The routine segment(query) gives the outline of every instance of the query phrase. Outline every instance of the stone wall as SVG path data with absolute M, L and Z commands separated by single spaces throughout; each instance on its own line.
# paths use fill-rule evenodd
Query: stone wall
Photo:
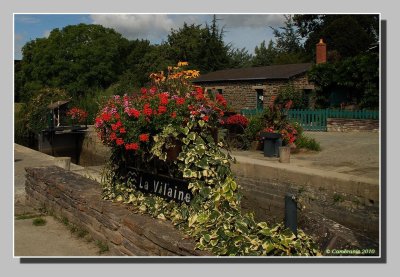
M 278 80 L 232 81 L 206 82 L 208 83 L 199 84 L 207 89 L 211 89 L 213 91 L 221 90 L 228 103 L 235 111 L 239 111 L 242 109 L 255 109 L 257 104 L 257 89 L 262 89 L 264 98 L 263 104 L 265 108 L 268 107 L 269 103 L 277 96 L 280 89 L 285 86 L 291 83 L 298 89 L 314 89 L 314 84 L 308 81 L 308 78 L 306 74 L 302 74 L 289 80 L 285 79 Z
M 300 199 L 300 203 L 306 208 L 300 213 L 300 217 L 310 212 L 318 213 L 326 218 L 339 223 L 349 228 L 360 232 L 373 239 L 378 239 L 379 235 L 379 182 L 371 182 L 371 179 L 330 172 L 323 172 L 309 168 L 306 172 L 300 167 L 297 171 L 292 167 L 287 169 L 282 163 L 281 168 L 259 164 L 254 161 L 246 161 L 238 158 L 238 163 L 231 166 L 237 177 L 238 184 L 243 188 L 242 207 L 248 211 L 254 211 L 258 220 L 280 221 L 284 220 L 284 198 L 286 193 L 291 193 Z
M 94 125 L 89 125 L 87 130 L 85 131 L 85 135 L 81 144 L 80 149 L 79 164 L 82 166 L 93 166 L 104 165 L 108 161 L 111 154 L 110 148 L 102 144 L 102 143 L 97 134 L 95 130 Z
M 132 213 L 127 205 L 112 202 L 101 199 L 101 188 L 99 183 L 55 166 L 49 167 L 26 168 L 26 183 L 25 187 L 28 200 L 34 205 L 41 207 L 45 206 L 47 210 L 52 211 L 56 216 L 66 218 L 72 223 L 89 232 L 93 239 L 106 243 L 110 250 L 109 254 L 115 256 L 202 256 L 211 254 L 203 251 L 194 250 L 195 241 L 185 238 L 183 234 L 168 222 L 144 215 Z
M 330 132 L 338 132 L 361 131 L 367 131 L 378 132 L 379 130 L 379 120 L 363 119 L 355 119 L 335 118 L 328 118 L 327 121 L 327 131 Z

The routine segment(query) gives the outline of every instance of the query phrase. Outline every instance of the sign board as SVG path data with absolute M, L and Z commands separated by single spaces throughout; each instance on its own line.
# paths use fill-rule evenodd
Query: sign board
M 135 168 L 129 167 L 129 178 L 133 182 L 134 188 L 145 193 L 154 194 L 161 197 L 178 202 L 184 202 L 187 204 L 189 204 L 193 197 L 192 193 L 188 187 L 188 182 L 181 179 L 177 179 L 162 175 L 154 174 L 142 171 Z

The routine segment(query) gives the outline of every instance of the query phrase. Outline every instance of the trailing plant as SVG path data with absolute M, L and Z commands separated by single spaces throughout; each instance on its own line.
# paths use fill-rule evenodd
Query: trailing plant
M 218 106 L 218 101 L 212 99 L 200 89 L 188 86 L 190 93 L 186 93 L 184 97 L 185 105 L 177 105 L 176 101 L 180 96 L 181 91 L 157 92 L 156 87 L 153 93 L 146 93 L 141 99 L 113 98 L 109 104 L 101 110 L 97 123 L 97 129 L 104 142 L 111 147 L 113 154 L 103 177 L 103 198 L 130 204 L 134 212 L 149 214 L 159 219 L 170 220 L 173 224 L 196 240 L 196 248 L 210 251 L 215 255 L 315 255 L 319 253 L 311 239 L 300 230 L 296 236 L 281 224 L 271 226 L 265 222 L 256 222 L 252 213 L 243 214 L 241 210 L 241 193 L 230 167 L 233 160 L 223 143 L 214 136 L 214 130 L 223 114 L 222 108 Z M 169 201 L 155 195 L 146 194 L 138 190 L 139 186 L 136 178 L 131 178 L 128 166 L 159 172 L 160 168 L 165 169 L 164 173 L 173 177 L 186 180 L 193 196 L 190 203 Z M 168 151 L 179 146 L 180 151 L 175 160 L 168 160 Z M 160 113 L 159 105 L 165 106 L 167 111 Z M 149 134 L 143 141 L 139 138 L 143 134 Z M 178 115 L 173 118 L 169 115 L 174 112 Z M 138 144 L 133 148 L 132 143 Z

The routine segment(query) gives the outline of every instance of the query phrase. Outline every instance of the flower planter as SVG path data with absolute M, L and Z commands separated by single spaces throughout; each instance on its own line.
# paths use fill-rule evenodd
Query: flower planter
M 269 133 L 265 132 L 260 134 L 261 138 L 264 140 L 264 156 L 267 157 L 279 157 L 279 147 L 283 145 L 282 144 L 281 135 L 277 133 Z
M 281 135 L 278 133 L 267 132 L 263 132 L 259 135 L 263 138 L 266 139 L 277 139 L 281 138 Z

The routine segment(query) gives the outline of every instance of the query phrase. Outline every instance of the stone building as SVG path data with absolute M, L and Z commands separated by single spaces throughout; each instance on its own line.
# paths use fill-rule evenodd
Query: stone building
M 201 86 L 212 93 L 221 93 L 236 112 L 242 109 L 262 109 L 268 106 L 272 102 L 282 87 L 292 84 L 296 88 L 304 91 L 306 96 L 314 90 L 314 84 L 308 81 L 307 72 L 312 66 L 312 63 L 302 63 L 300 64 L 291 64 L 257 67 L 234 69 L 221 70 L 202 75 L 193 81 L 194 84 Z
M 239 111 L 243 109 L 262 109 L 272 103 L 282 87 L 292 84 L 295 88 L 303 91 L 304 95 L 309 97 L 315 88 L 314 84 L 308 80 L 307 72 L 314 65 L 311 63 L 301 63 L 299 64 L 291 64 L 257 67 L 233 69 L 221 70 L 202 75 L 193 81 L 194 84 L 202 86 L 207 90 L 213 93 L 222 93 L 228 102 L 235 111 Z M 316 55 L 315 60 L 316 64 L 325 63 L 327 60 L 327 47 L 321 38 L 316 45 Z M 308 104 L 312 107 L 312 102 Z

